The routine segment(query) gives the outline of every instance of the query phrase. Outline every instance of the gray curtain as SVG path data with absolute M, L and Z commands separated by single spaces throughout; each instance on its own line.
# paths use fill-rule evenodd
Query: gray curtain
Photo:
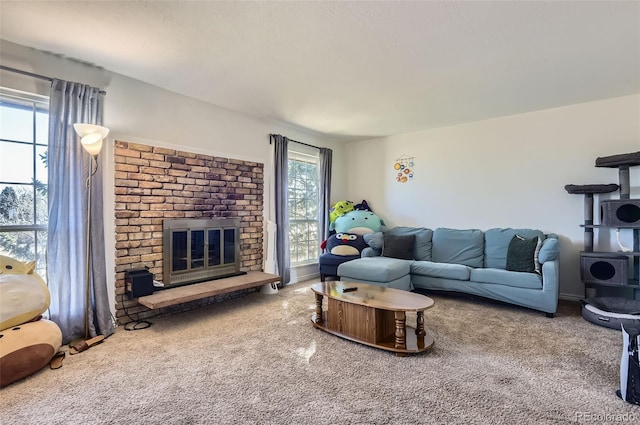
M 83 149 L 72 125 L 80 122 L 102 125 L 103 99 L 99 89 L 82 84 L 53 79 L 50 98 L 48 169 L 48 193 L 49 213 L 47 255 L 47 269 L 48 283 L 51 294 L 50 319 L 59 325 L 62 331 L 64 344 L 84 335 L 86 239 L 87 235 L 87 180 L 91 167 L 91 158 Z M 89 311 L 89 336 L 100 334 L 108 336 L 115 331 L 109 307 L 105 263 L 102 186 L 102 170 L 98 168 L 92 179 L 92 234 L 91 307 Z
M 332 150 L 327 148 L 319 148 L 320 183 L 320 221 L 321 231 L 320 240 L 323 241 L 329 238 L 329 216 L 331 188 L 332 156 Z
M 290 282 L 290 259 L 289 236 L 288 192 L 288 145 L 289 139 L 280 135 L 271 135 L 271 140 L 274 147 L 274 173 L 275 191 L 274 195 L 275 199 L 276 245 L 276 265 L 277 269 L 276 273 L 280 275 L 281 280 L 279 285 L 284 285 Z

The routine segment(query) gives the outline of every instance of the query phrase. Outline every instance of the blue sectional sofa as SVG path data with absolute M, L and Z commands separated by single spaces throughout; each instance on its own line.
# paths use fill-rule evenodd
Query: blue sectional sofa
M 558 239 L 555 234 L 545 234 L 539 230 L 529 229 L 496 228 L 483 231 L 476 229 L 457 229 L 439 228 L 434 230 L 414 227 L 396 227 L 386 232 L 379 232 L 366 237 L 369 247 L 362 252 L 362 257 L 339 265 L 337 273 L 341 280 L 367 283 L 406 290 L 421 289 L 451 291 L 472 294 L 545 312 L 549 317 L 553 317 L 557 309 L 559 284 Z M 535 244 L 533 269 L 519 269 L 517 254 L 522 256 L 519 241 L 531 247 L 531 243 Z

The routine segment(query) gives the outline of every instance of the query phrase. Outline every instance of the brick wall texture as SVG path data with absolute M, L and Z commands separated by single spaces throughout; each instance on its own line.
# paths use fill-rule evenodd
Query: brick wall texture
M 121 141 L 115 141 L 115 164 L 114 186 L 115 194 L 115 235 L 116 241 L 115 264 L 116 317 L 119 325 L 161 314 L 187 310 L 234 296 L 229 294 L 172 307 L 163 311 L 151 311 L 126 297 L 124 287 L 125 271 L 147 266 L 159 281 L 163 281 L 163 220 L 181 218 L 237 218 L 241 220 L 240 238 L 241 271 L 261 270 L 263 254 L 263 199 L 264 165 L 258 163 L 199 154 Z

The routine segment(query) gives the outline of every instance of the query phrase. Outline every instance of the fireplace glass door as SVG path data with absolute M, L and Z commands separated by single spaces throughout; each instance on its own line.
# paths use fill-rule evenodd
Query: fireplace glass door
M 239 223 L 235 220 L 213 219 L 211 220 L 165 220 L 163 225 L 165 232 L 165 241 L 169 243 L 165 247 L 165 253 L 170 253 L 170 257 L 165 264 L 165 285 L 178 284 L 205 280 L 219 276 L 227 276 L 239 273 L 240 260 L 239 251 Z
M 187 261 L 188 257 L 187 246 L 187 238 L 188 234 L 187 231 L 174 231 L 172 235 L 173 252 L 171 260 L 172 264 L 172 271 L 180 271 L 187 270 Z
M 208 249 L 208 264 L 211 266 L 216 266 L 221 264 L 221 245 L 220 243 L 221 233 L 220 229 L 214 229 L 212 230 L 208 230 L 208 242 L 209 240 Z
M 205 251 L 205 234 L 204 230 L 193 230 L 190 232 L 191 238 L 191 269 L 196 269 L 205 267 L 205 257 L 204 259 Z

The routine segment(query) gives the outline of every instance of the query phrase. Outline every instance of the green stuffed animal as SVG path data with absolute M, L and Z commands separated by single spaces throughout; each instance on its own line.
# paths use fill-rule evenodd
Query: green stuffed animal
M 329 210 L 329 215 L 330 223 L 335 222 L 337 218 L 338 218 L 349 212 L 354 210 L 355 206 L 353 202 L 348 200 L 344 200 L 335 203 Z

